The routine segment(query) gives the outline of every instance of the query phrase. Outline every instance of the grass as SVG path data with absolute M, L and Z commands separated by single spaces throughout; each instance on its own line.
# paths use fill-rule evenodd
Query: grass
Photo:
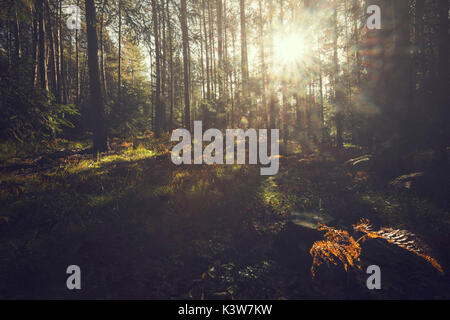
M 334 218 L 334 225 L 346 226 L 365 216 L 376 224 L 407 228 L 422 234 L 435 248 L 444 268 L 449 264 L 446 247 L 450 229 L 448 212 L 430 200 L 413 193 L 387 191 L 380 187 L 375 175 L 350 173 L 329 151 L 307 155 L 296 154 L 281 159 L 280 173 L 272 177 L 261 177 L 257 166 L 242 165 L 176 166 L 171 164 L 166 138 L 142 137 L 133 141 L 114 141 L 114 151 L 104 154 L 97 163 L 90 156 L 76 153 L 43 166 L 1 171 L 0 227 L 0 297 L 9 298 L 202 298 L 226 297 L 259 299 L 332 298 L 358 297 L 409 298 L 416 287 L 404 271 L 391 290 L 380 293 L 367 292 L 364 279 L 353 278 L 353 287 L 348 287 L 338 270 L 313 281 L 308 271 L 311 264 L 309 247 L 322 236 L 312 230 L 295 228 L 288 223 L 292 212 L 325 212 Z M 425 281 L 425 289 L 417 290 L 419 297 L 449 296 L 448 287 L 443 286 L 442 279 L 426 275 L 427 269 L 422 270 L 422 264 L 399 253 L 385 272 L 395 274 L 410 262 Z M 75 293 L 65 289 L 65 268 L 71 264 L 79 264 L 83 273 L 83 290 Z M 391 255 L 379 248 L 369 251 L 381 265 Z

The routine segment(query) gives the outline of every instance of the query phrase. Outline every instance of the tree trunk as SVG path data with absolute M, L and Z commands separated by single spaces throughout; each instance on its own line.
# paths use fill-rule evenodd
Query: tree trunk
M 38 68 L 37 70 L 38 64 L 38 32 L 39 34 L 38 25 L 38 15 L 37 11 L 33 11 L 31 8 L 31 15 L 33 19 L 33 26 L 32 47 L 32 61 L 31 76 L 33 87 L 36 86 L 37 80 Z
M 203 25 L 204 37 L 205 45 L 206 65 L 206 70 L 207 90 L 207 99 L 210 100 L 211 98 L 211 89 L 210 70 L 209 51 L 208 42 L 208 38 L 206 26 L 206 19 L 205 4 L 205 0 L 202 0 L 202 11 Z
M 48 48 L 50 56 L 49 57 L 48 64 L 50 72 L 51 90 L 55 98 L 59 101 L 57 90 L 57 85 L 56 64 L 55 47 L 53 34 L 53 30 L 50 11 L 50 8 L 48 0 L 45 0 L 45 8 L 47 23 L 47 32 L 49 43 L 49 48 Z
M 186 0 L 181 0 L 181 13 L 180 17 L 182 36 L 183 57 L 184 79 L 184 101 L 185 105 L 184 116 L 185 128 L 190 129 L 190 94 L 189 87 L 190 83 L 189 74 L 189 54 L 188 49 L 189 41 L 187 19 L 187 15 Z
M 264 120 L 267 129 L 270 126 L 269 121 L 269 113 L 267 109 L 266 86 L 266 65 L 265 60 L 264 37 L 264 22 L 262 12 L 262 0 L 258 0 L 259 8 L 259 17 L 260 31 L 259 35 L 260 49 L 261 76 L 261 80 L 262 102 L 262 111 L 264 114 Z
M 169 132 L 173 131 L 173 118 L 174 96 L 174 78 L 173 55 L 173 42 L 172 27 L 170 18 L 169 1 L 167 4 L 167 22 L 168 26 L 169 48 L 169 62 L 170 84 L 169 90 L 170 100 L 169 122 L 168 126 Z
M 36 8 L 38 15 L 38 25 L 39 29 L 38 46 L 38 76 L 40 87 L 44 90 L 48 91 L 47 71 L 46 62 L 46 48 L 45 33 L 46 35 L 45 28 L 45 21 L 44 17 L 45 9 L 43 0 L 37 0 L 36 4 Z
M 121 60 L 122 32 L 122 14 L 121 1 L 119 0 L 118 4 L 119 8 L 118 7 L 119 13 L 119 18 L 118 16 L 119 21 L 118 40 L 118 86 L 117 91 L 118 89 L 118 95 L 117 102 L 120 108 L 121 102 Z M 154 2 L 153 0 L 152 5 Z
M 160 70 L 161 66 L 160 55 L 159 31 L 158 14 L 158 9 L 156 4 L 156 0 L 152 0 L 152 7 L 153 27 L 155 47 L 155 64 L 156 72 L 155 95 L 155 137 L 160 137 L 161 133 L 162 122 L 161 107 L 160 98 L 161 80 L 160 75 L 161 77 Z
M 208 2 L 208 11 L 209 33 L 209 45 L 211 68 L 211 73 L 212 89 L 214 100 L 217 96 L 217 77 L 215 58 L 215 47 L 214 30 L 213 17 L 212 11 L 211 4 L 212 3 Z
M 246 10 L 245 0 L 240 0 L 240 17 L 241 39 L 241 62 L 242 82 L 242 86 L 243 96 L 246 100 L 248 97 L 248 88 L 249 74 L 248 65 L 247 42 L 246 18 L 245 10 Z
M 333 16 L 334 33 L 333 44 L 333 55 L 334 77 L 334 102 L 336 110 L 335 118 L 336 132 L 336 148 L 343 148 L 343 90 L 339 75 L 339 68 L 337 48 L 338 42 L 338 31 L 337 8 L 337 2 L 335 2 L 335 6 Z
M 14 67 L 17 69 L 16 74 L 19 75 L 20 63 L 22 53 L 21 44 L 21 34 L 20 23 L 17 12 L 17 8 L 15 8 L 15 15 L 14 26 L 13 31 L 14 29 Z
M 97 29 L 96 12 L 94 0 L 85 0 L 86 10 L 86 25 L 87 31 L 88 53 L 89 84 L 90 94 L 90 105 L 92 110 L 94 122 L 93 131 L 94 132 L 93 139 L 93 153 L 94 157 L 97 157 L 99 152 L 103 152 L 107 150 L 107 138 L 104 109 L 104 103 L 101 86 L 99 67 L 98 50 Z
M 104 29 L 104 15 L 105 1 L 102 5 L 102 9 L 100 21 L 100 28 L 99 32 L 100 40 L 100 65 L 101 71 L 100 69 L 102 86 L 104 96 L 106 97 L 107 93 L 106 82 L 105 72 L 104 53 L 104 43 L 103 39 Z
M 166 32 L 167 34 L 166 23 L 165 7 L 168 0 L 163 0 L 162 4 L 161 13 L 161 18 L 159 19 L 160 25 L 160 30 L 162 30 L 162 44 L 161 48 L 162 52 L 161 63 L 161 94 L 163 97 L 163 99 L 160 99 L 161 119 L 161 124 L 163 131 L 167 131 L 166 114 L 165 101 L 164 97 L 166 92 L 166 82 L 167 74 L 166 70 L 167 52 L 167 45 Z
M 60 61 L 61 57 L 60 52 L 60 47 L 59 43 L 61 27 L 62 15 L 61 17 L 59 9 L 59 5 L 60 4 L 56 5 L 56 14 L 57 18 L 56 21 L 56 25 L 54 29 L 55 55 L 56 79 L 57 77 L 57 103 L 62 103 L 61 94 L 61 80 L 62 80 L 60 76 Z
M 223 76 L 222 78 L 223 72 L 223 28 L 222 5 L 222 0 L 216 0 L 217 19 L 217 23 L 218 45 L 218 66 L 217 71 L 218 75 L 219 99 L 223 99 Z M 222 111 L 224 110 L 219 110 Z
M 62 20 L 61 21 L 59 28 L 59 35 L 60 37 L 59 42 L 60 50 L 59 48 L 60 60 L 60 77 L 59 75 L 61 86 L 62 101 L 65 105 L 67 102 L 66 83 L 64 63 L 64 47 L 63 43 Z M 63 0 L 60 0 L 59 7 L 59 13 L 61 18 L 61 20 L 63 16 L 62 13 L 62 4 Z
M 80 100 L 80 80 L 79 61 L 79 38 L 78 29 L 76 29 L 75 32 L 75 51 L 76 59 L 75 57 L 76 63 L 76 67 L 75 65 L 76 70 L 75 74 L 76 80 L 76 93 L 75 97 L 76 105 L 79 106 Z M 77 0 L 77 6 L 79 6 L 79 0 Z M 68 66 L 67 68 L 68 72 L 70 69 Z M 71 59 L 68 59 L 68 64 L 70 60 Z

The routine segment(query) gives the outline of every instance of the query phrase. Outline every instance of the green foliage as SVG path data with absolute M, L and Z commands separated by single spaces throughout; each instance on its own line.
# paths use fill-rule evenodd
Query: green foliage
M 74 105 L 63 105 L 53 103 L 53 98 L 48 95 L 45 91 L 38 88 L 30 88 L 25 82 L 6 77 L 0 78 L 0 125 L 1 129 L 0 134 L 1 139 L 6 140 L 12 139 L 21 144 L 25 144 L 34 143 L 43 139 L 54 138 L 58 134 L 62 132 L 63 128 L 69 128 L 73 127 L 72 119 L 79 114 Z

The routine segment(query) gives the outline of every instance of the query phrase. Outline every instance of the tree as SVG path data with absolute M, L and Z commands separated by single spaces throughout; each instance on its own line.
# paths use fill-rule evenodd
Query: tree
M 249 94 L 248 90 L 249 78 L 248 59 L 247 46 L 247 37 L 246 16 L 246 12 L 245 14 L 246 9 L 245 0 L 240 0 L 240 17 L 241 39 L 241 62 L 242 84 L 242 89 L 244 98 L 247 99 Z
M 120 108 L 121 104 L 121 75 L 122 75 L 121 71 L 122 51 L 122 4 L 121 0 L 119 0 L 118 5 L 118 10 L 119 12 L 118 17 L 119 21 L 118 38 L 118 85 L 117 83 L 118 97 L 117 102 Z
M 184 122 L 185 128 L 190 129 L 190 93 L 189 89 L 190 85 L 189 72 L 189 53 L 188 49 L 189 45 L 189 40 L 187 18 L 187 11 L 186 0 L 181 0 L 180 19 L 182 35 L 183 60 L 184 76 L 184 102 L 185 106 L 184 113 Z
M 223 7 L 222 0 L 216 0 L 217 22 L 218 47 L 218 69 L 219 95 L 219 99 L 222 99 L 224 94 L 223 89 L 223 34 L 223 24 L 222 9 Z
M 104 110 L 104 103 L 101 85 L 99 69 L 98 49 L 97 30 L 97 25 L 96 10 L 94 0 L 85 0 L 86 12 L 86 23 L 88 46 L 88 62 L 90 89 L 90 104 L 94 120 L 93 135 L 93 153 L 94 157 L 98 155 L 99 152 L 105 152 L 107 149 L 107 135 Z
M 156 72 L 155 95 L 155 115 L 156 113 L 155 120 L 155 136 L 159 138 L 161 134 L 162 122 L 161 124 L 163 118 L 162 115 L 160 96 L 161 84 L 161 69 L 160 46 L 159 30 L 158 15 L 158 8 L 156 4 L 156 0 L 152 0 L 153 29 L 155 46 L 155 64 Z
M 335 120 L 336 124 L 336 145 L 339 149 L 343 147 L 343 91 L 341 80 L 339 76 L 338 49 L 338 41 L 339 33 L 338 29 L 337 8 L 337 2 L 335 2 L 333 12 L 334 37 L 333 38 L 333 54 L 334 76 L 334 102 L 336 110 Z
M 46 44 L 45 33 L 46 35 L 45 26 L 45 11 L 44 0 L 37 0 L 36 5 L 39 32 L 38 35 L 38 76 L 40 87 L 44 90 L 48 90 L 47 72 L 46 57 Z

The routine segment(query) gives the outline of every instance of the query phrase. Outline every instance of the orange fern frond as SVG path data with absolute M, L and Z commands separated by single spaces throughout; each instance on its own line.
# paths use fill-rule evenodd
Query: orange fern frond
M 361 219 L 359 223 L 353 226 L 354 230 L 362 232 L 369 238 L 380 238 L 385 240 L 390 243 L 400 247 L 419 256 L 423 258 L 427 261 L 443 275 L 445 274 L 440 264 L 433 258 L 426 253 L 428 250 L 426 246 L 420 242 L 416 236 L 412 233 L 406 230 L 396 229 L 384 227 L 377 231 L 373 231 L 373 228 L 368 219 Z
M 385 240 L 390 243 L 400 247 L 421 257 L 428 262 L 444 276 L 444 271 L 439 263 L 427 253 L 428 249 L 414 234 L 409 231 L 384 227 L 376 232 L 368 219 L 361 219 L 358 224 L 352 226 L 354 230 L 365 234 L 356 241 L 346 230 L 336 229 L 319 223 L 318 228 L 319 231 L 325 231 L 324 240 L 316 241 L 311 248 L 310 253 L 313 258 L 313 262 L 311 268 L 311 273 L 313 278 L 316 276 L 319 266 L 325 263 L 329 266 L 332 264 L 337 266 L 340 262 L 344 267 L 345 271 L 349 271 L 349 267 L 357 269 L 361 269 L 360 262 L 361 247 L 359 243 L 360 240 L 364 241 L 368 238 L 380 238 Z
M 311 269 L 312 276 L 315 277 L 318 267 L 324 263 L 330 266 L 330 264 L 337 265 L 339 261 L 347 272 L 350 267 L 360 269 L 359 258 L 361 251 L 361 247 L 347 231 L 332 228 L 322 224 L 319 224 L 318 231 L 326 231 L 324 236 L 325 240 L 316 241 L 311 248 L 310 253 L 313 258 L 313 263 Z

